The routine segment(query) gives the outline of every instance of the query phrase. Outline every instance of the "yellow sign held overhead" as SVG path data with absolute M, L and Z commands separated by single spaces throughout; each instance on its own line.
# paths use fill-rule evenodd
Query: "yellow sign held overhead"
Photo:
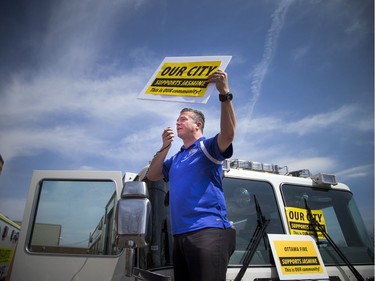
M 202 57 L 169 57 L 165 58 L 153 76 L 138 97 L 142 99 L 147 99 L 167 101 L 187 102 L 198 103 L 206 103 L 208 100 L 213 89 L 213 87 L 207 83 L 207 77 L 219 69 L 224 70 L 232 57 L 226 56 L 210 57 L 204 56 Z
M 221 61 L 207 61 L 205 62 L 177 63 L 165 63 L 160 70 L 151 84 L 146 91 L 146 94 L 154 94 L 176 96 L 180 96 L 203 97 L 206 91 L 208 84 L 206 81 L 207 77 L 220 67 Z

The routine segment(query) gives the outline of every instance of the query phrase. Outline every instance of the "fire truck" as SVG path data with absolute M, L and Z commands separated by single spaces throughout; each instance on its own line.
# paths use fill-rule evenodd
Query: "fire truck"
M 10 281 L 79 280 L 84 281 L 173 280 L 172 244 L 174 239 L 171 234 L 168 198 L 169 185 L 163 181 L 152 182 L 146 178 L 147 166 L 138 173 L 122 173 L 118 171 L 34 171 L 32 177 Z M 331 280 L 374 280 L 374 247 L 358 210 L 353 194 L 347 185 L 337 182 L 335 175 L 321 173 L 312 175 L 309 170 L 288 171 L 287 167 L 258 162 L 230 159 L 223 162 L 223 187 L 226 200 L 228 217 L 236 231 L 236 249 L 229 262 L 226 280 L 245 281 L 322 279 Z M 307 251 L 307 244 L 311 239 L 315 250 L 305 255 L 301 252 L 294 256 L 293 251 Z M 277 252 L 275 237 L 284 241 L 281 248 L 286 251 L 285 256 Z M 323 269 L 324 276 L 313 274 Z

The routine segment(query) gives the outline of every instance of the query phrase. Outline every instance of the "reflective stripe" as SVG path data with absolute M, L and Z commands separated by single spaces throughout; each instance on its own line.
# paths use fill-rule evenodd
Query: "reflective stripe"
M 203 152 L 208 159 L 214 163 L 218 165 L 222 164 L 222 161 L 220 161 L 212 157 L 207 150 L 203 142 L 204 141 L 200 141 L 200 146 Z

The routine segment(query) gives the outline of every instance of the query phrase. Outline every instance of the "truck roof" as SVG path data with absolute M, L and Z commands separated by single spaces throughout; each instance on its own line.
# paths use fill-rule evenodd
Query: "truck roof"
M 230 177 L 243 179 L 247 179 L 260 180 L 267 181 L 272 183 L 276 186 L 287 183 L 290 184 L 295 184 L 309 186 L 319 188 L 323 188 L 341 190 L 350 191 L 350 188 L 346 184 L 334 181 L 330 184 L 326 182 L 324 183 L 318 181 L 317 178 L 320 175 L 327 176 L 335 179 L 335 175 L 320 173 L 316 175 L 312 175 L 307 169 L 302 170 L 293 172 L 286 171 L 285 174 L 280 173 L 280 168 L 275 165 L 269 164 L 266 164 L 274 166 L 273 170 L 265 171 L 267 170 L 257 170 L 232 163 L 238 163 L 235 161 L 242 161 L 240 160 L 226 160 L 223 166 L 223 171 L 224 177 Z

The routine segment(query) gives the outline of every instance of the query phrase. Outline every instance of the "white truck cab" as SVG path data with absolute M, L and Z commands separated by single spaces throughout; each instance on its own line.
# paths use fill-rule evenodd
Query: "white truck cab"
M 152 182 L 145 178 L 146 167 L 138 174 L 104 171 L 34 171 L 31 182 L 10 280 L 15 281 L 57 281 L 78 280 L 82 281 L 103 280 L 111 281 L 140 280 L 173 280 L 172 247 L 173 238 L 170 231 L 168 195 L 168 184 L 162 181 Z M 227 272 L 227 280 L 279 280 L 279 276 L 266 234 L 295 235 L 308 235 L 314 238 L 330 280 L 374 280 L 374 248 L 348 186 L 336 182 L 335 176 L 324 174 L 312 176 L 308 170 L 290 172 L 275 165 L 239 160 L 226 160 L 223 165 L 223 186 L 227 204 L 228 216 L 237 232 L 236 249 L 230 260 Z

